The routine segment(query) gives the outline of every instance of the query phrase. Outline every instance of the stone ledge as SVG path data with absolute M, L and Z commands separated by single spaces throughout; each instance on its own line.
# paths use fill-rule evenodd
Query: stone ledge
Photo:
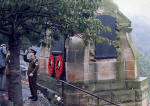
M 138 79 L 134 80 L 125 80 L 126 87 L 129 89 L 144 89 L 148 88 L 148 79 L 145 77 L 139 77 Z

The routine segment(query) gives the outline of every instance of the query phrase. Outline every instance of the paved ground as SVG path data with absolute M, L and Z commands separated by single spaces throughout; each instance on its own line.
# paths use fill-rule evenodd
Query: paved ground
M 42 93 L 41 94 L 39 90 L 38 92 L 38 101 L 32 101 L 27 98 L 30 96 L 30 91 L 28 86 L 28 82 L 24 81 L 22 81 L 22 89 L 23 87 L 22 91 L 23 95 L 24 106 L 51 106 L 48 101 L 44 96 Z M 4 92 L 0 91 L 0 106 L 8 106 L 6 104 L 8 103 L 8 99 L 7 92 Z
M 28 84 L 23 82 L 23 86 L 22 84 L 23 90 L 22 88 L 23 93 L 23 97 L 24 105 L 27 106 L 51 106 L 48 101 L 44 96 L 42 93 L 41 94 L 39 90 L 38 93 L 38 101 L 32 101 L 27 98 L 30 96 L 30 91 L 28 85 Z

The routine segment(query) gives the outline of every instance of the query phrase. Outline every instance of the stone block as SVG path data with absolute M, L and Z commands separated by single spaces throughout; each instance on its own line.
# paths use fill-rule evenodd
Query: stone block
M 67 60 L 66 61 L 70 63 L 75 63 L 76 59 L 76 52 L 75 51 L 71 51 L 69 50 L 67 55 L 66 58 Z
M 120 47 L 124 49 L 129 47 L 129 44 L 127 40 L 126 36 L 121 36 L 121 35 L 125 35 L 124 34 L 120 34 L 120 41 L 122 41 L 120 43 Z
M 116 62 L 112 61 L 111 63 L 111 60 L 106 61 L 108 60 L 103 60 L 105 61 L 96 62 L 96 70 L 97 74 L 96 72 L 97 78 L 97 80 L 109 80 L 116 79 Z
M 138 106 L 134 104 L 136 103 L 134 102 L 128 102 L 126 103 L 122 103 L 121 106 Z M 140 106 L 141 106 L 141 105 L 140 104 Z
M 97 91 L 106 90 L 110 90 L 111 88 L 111 81 L 102 81 L 100 82 L 96 82 L 95 85 L 95 90 L 96 88 L 95 93 Z
M 95 70 L 96 66 L 96 63 L 84 63 L 84 81 L 91 81 L 96 80 L 96 74 Z
M 96 69 L 97 63 L 93 62 L 89 62 L 88 65 L 89 63 L 89 70 L 85 72 L 94 73 L 96 74 L 95 71 L 96 73 Z M 96 76 L 95 75 L 95 77 L 96 77 Z
M 124 89 L 125 87 L 125 81 L 111 81 L 110 87 L 112 90 L 115 89 L 113 90 L 118 89 Z
M 76 37 L 72 37 L 70 41 L 69 39 L 69 44 L 68 45 L 66 54 L 67 62 L 72 63 L 83 63 L 84 61 L 85 52 L 85 48 L 83 44 L 83 40 L 80 38 Z
M 136 75 L 137 75 L 135 71 L 133 70 L 126 70 L 125 73 L 125 78 L 128 79 L 136 79 Z
M 111 101 L 111 92 L 109 91 L 102 91 L 98 93 L 95 94 L 98 96 L 106 100 Z M 105 101 L 100 99 L 99 102 L 100 106 L 110 105 L 111 104 Z M 96 102 L 97 104 L 97 101 Z
M 133 60 L 134 61 L 130 61 L 126 60 L 125 63 L 125 70 L 129 70 L 127 71 L 132 70 L 134 71 L 135 69 L 135 61 Z
M 73 94 L 65 94 L 65 106 L 80 106 L 80 95 L 79 94 L 75 94 L 71 93 Z
M 86 81 L 95 80 L 96 78 L 95 77 L 95 73 L 85 73 L 84 76 L 84 81 Z
M 124 58 L 124 60 L 127 61 L 128 64 L 128 61 L 134 61 L 135 59 L 132 49 L 128 47 L 128 48 L 122 50 L 124 51 L 122 51 Z M 132 63 L 131 65 L 133 65 Z M 129 65 L 130 65 L 130 64 L 129 63 Z
M 39 60 L 39 68 L 40 72 L 48 73 L 48 58 L 46 58 L 40 57 Z
M 134 102 L 135 100 L 135 91 L 133 90 L 118 90 L 116 91 L 112 91 L 112 101 L 118 103 L 130 102 Z
M 136 90 L 135 91 L 135 98 L 137 102 L 141 101 L 147 98 L 148 98 L 149 94 L 148 96 L 149 92 L 148 94 L 148 89 L 143 90 L 143 91 L 140 89 Z
M 126 85 L 127 88 L 134 89 L 141 89 L 141 86 L 143 90 L 144 86 L 146 89 L 148 86 L 148 79 L 145 77 L 139 77 L 138 79 L 134 80 L 127 80 L 125 81 Z
M 79 62 L 79 64 L 73 63 L 66 63 L 66 78 L 68 82 L 73 82 L 84 81 L 84 64 L 80 64 Z
M 77 54 L 75 55 L 76 61 L 74 62 L 79 63 L 83 63 L 84 61 L 85 54 L 85 50 L 83 49 L 81 50 L 79 50 L 75 52 Z
M 135 106 L 149 106 L 149 101 L 148 97 L 139 102 L 135 102 Z

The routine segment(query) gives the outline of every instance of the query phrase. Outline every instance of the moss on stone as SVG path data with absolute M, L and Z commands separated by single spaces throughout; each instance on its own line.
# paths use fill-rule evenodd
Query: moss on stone
M 130 89 L 140 89 L 145 86 L 148 87 L 148 79 L 143 77 L 139 77 L 139 79 L 133 80 L 127 80 L 125 81 L 126 85 L 127 88 Z

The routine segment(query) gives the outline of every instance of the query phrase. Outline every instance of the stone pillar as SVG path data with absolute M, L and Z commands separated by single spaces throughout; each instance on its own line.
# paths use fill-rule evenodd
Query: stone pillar
M 68 82 L 73 82 L 84 81 L 84 59 L 85 47 L 83 46 L 83 42 L 81 38 L 76 37 L 72 37 L 70 41 L 69 39 L 68 45 L 66 49 L 67 49 L 66 52 L 67 50 L 66 57 L 66 78 Z
M 41 51 L 40 52 L 39 62 L 39 66 L 40 72 L 44 73 L 48 73 L 48 61 L 50 53 L 50 49 L 47 47 L 42 47 Z
M 121 41 L 120 39 L 121 46 L 120 44 L 121 54 L 121 60 L 119 61 L 123 61 L 124 67 L 124 71 L 123 69 L 124 73 L 124 79 L 128 79 L 128 80 L 132 79 L 136 79 L 138 76 L 138 74 L 136 62 L 136 57 L 135 57 L 133 49 L 130 47 L 134 44 L 131 45 L 131 43 L 132 43 L 130 38 L 129 37 L 125 32 L 123 33 L 124 32 L 120 33 L 120 37 Z

